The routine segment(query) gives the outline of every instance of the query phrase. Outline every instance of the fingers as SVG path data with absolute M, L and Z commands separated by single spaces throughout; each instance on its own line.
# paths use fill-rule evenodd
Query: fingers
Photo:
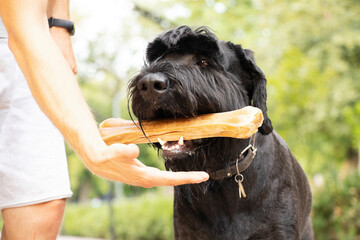
M 208 180 L 209 179 L 209 175 L 205 172 L 172 172 L 162 171 L 161 170 L 162 174 L 161 178 L 158 183 L 161 184 L 166 184 L 170 186 L 174 186 L 186 184 L 191 184 L 200 183 Z
M 137 158 L 139 154 L 139 148 L 134 144 L 127 145 L 121 144 L 113 144 L 109 146 L 115 148 L 116 148 L 117 154 L 118 159 L 123 158 L 127 158 L 131 163 L 136 170 L 134 182 L 131 183 L 130 178 L 130 184 L 139 186 L 147 188 L 158 186 L 174 186 L 186 184 L 194 184 L 206 181 L 209 179 L 209 175 L 205 172 L 177 172 L 161 171 L 158 169 L 153 167 L 149 167 L 145 165 L 140 161 Z M 129 168 L 128 171 L 132 171 Z
M 174 186 L 188 184 L 194 184 L 203 182 L 209 180 L 209 175 L 205 172 L 195 172 L 197 171 L 189 172 L 178 172 L 160 171 L 159 169 L 150 167 L 145 167 L 143 173 L 144 177 L 142 178 L 144 181 L 137 184 L 143 187 L 148 188 L 158 186 Z
M 153 167 L 149 167 L 145 165 L 137 159 L 139 152 L 139 148 L 134 144 L 127 145 L 118 143 L 116 143 L 107 147 L 106 156 L 107 161 L 100 161 L 93 170 L 94 173 L 100 176 L 114 181 L 118 181 L 132 185 L 148 188 L 159 186 L 174 186 L 186 184 L 193 184 L 203 182 L 209 180 L 209 175 L 205 172 L 175 172 L 161 171 L 158 169 Z

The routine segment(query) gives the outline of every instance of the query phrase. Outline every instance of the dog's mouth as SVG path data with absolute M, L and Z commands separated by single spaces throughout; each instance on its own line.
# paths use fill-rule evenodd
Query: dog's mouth
M 196 150 L 204 146 L 205 139 L 184 140 L 183 137 L 180 137 L 179 141 L 164 141 L 160 139 L 157 139 L 159 143 L 155 144 L 155 146 L 162 150 L 162 156 L 163 156 L 165 160 L 169 160 L 187 155 L 189 156 L 193 155 Z
M 187 158 L 195 156 L 195 153 L 206 147 L 210 142 L 211 144 L 210 138 L 193 139 L 189 139 L 185 140 L 183 137 L 179 136 L 179 140 L 175 141 L 166 141 L 159 138 L 157 143 L 153 143 L 153 146 L 160 150 L 163 158 L 167 161 L 172 161 L 183 160 Z M 176 111 L 175 108 L 167 109 L 169 108 L 163 106 L 160 108 L 155 109 L 154 105 L 150 111 L 143 111 L 142 114 L 148 114 L 141 118 L 147 121 L 166 119 L 174 119 L 194 117 L 205 114 L 214 112 L 209 110 L 197 111 L 197 114 L 192 113 L 187 111 Z

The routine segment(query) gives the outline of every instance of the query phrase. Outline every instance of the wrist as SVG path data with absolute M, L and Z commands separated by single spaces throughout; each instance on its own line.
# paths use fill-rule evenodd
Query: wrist
M 83 146 L 82 147 L 83 152 L 82 153 L 83 160 L 86 165 L 93 165 L 102 161 L 104 157 L 104 153 L 105 153 L 108 147 L 108 146 L 102 139 L 100 135 L 95 134 L 95 136 L 86 136 L 87 138 L 82 141 Z
M 54 27 L 61 28 L 62 28 L 68 31 L 70 35 L 74 35 L 75 33 L 75 29 L 74 22 L 70 21 L 71 20 L 62 19 L 51 17 L 48 20 L 49 27 L 50 29 Z
M 50 33 L 55 34 L 58 36 L 58 34 L 62 34 L 59 36 L 65 36 L 70 39 L 71 36 L 68 30 L 64 28 L 60 27 L 54 26 L 49 29 Z

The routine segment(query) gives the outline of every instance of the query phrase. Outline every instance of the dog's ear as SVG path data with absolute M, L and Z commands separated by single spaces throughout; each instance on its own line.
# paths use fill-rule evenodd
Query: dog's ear
M 168 48 L 164 42 L 162 41 L 160 37 L 157 37 L 153 42 L 149 43 L 149 44 L 146 51 L 146 57 L 147 61 L 151 63 L 152 62 L 164 54 L 168 49 Z
M 146 51 L 146 57 L 149 62 L 151 62 L 155 60 L 161 56 L 169 49 L 177 45 L 183 37 L 189 35 L 194 34 L 194 33 L 190 27 L 183 25 L 176 28 L 163 33 L 156 38 L 153 42 L 149 43 L 149 44 Z
M 239 45 L 232 45 L 234 48 L 238 59 L 239 59 L 241 67 L 249 74 L 251 82 L 250 87 L 248 90 L 250 100 L 252 100 L 253 106 L 260 108 L 263 111 L 264 121 L 262 125 L 259 130 L 264 136 L 272 132 L 273 128 L 271 121 L 267 114 L 267 104 L 266 106 L 267 96 L 266 85 L 267 81 L 265 76 L 261 69 L 256 65 L 254 58 L 253 52 L 248 49 L 244 49 Z

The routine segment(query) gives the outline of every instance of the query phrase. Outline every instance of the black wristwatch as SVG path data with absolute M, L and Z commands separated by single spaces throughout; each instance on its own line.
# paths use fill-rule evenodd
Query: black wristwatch
M 75 34 L 75 31 L 74 22 L 67 20 L 61 19 L 57 19 L 52 17 L 48 19 L 49 27 L 50 28 L 54 26 L 59 27 L 61 27 L 67 29 L 71 36 Z

